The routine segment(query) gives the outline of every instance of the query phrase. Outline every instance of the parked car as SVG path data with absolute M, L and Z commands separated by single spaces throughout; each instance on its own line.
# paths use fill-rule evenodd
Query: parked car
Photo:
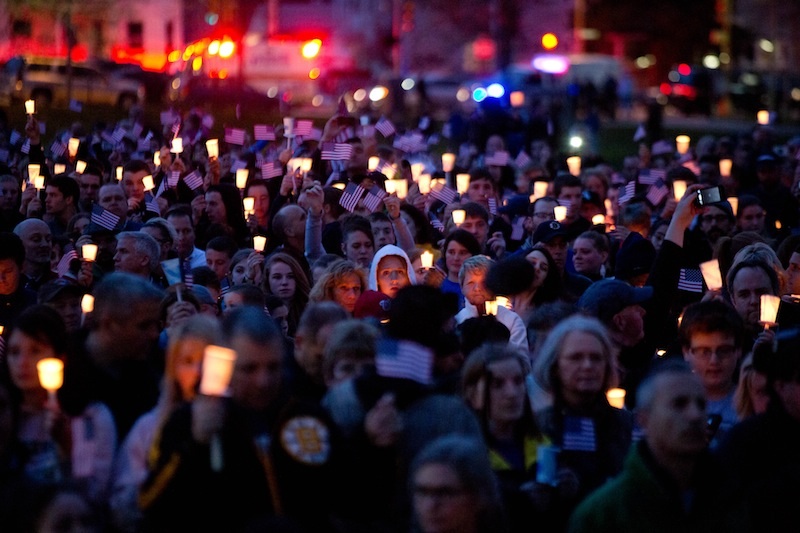
M 188 78 L 178 76 L 174 77 L 170 85 L 168 95 L 170 102 L 184 105 L 188 107 L 203 107 L 212 111 L 239 105 L 242 112 L 261 112 L 265 113 L 278 112 L 281 99 L 264 94 L 235 78 L 228 78 L 222 79 L 199 75 Z
M 5 97 L 18 101 L 32 99 L 37 102 L 37 106 L 64 105 L 68 104 L 70 99 L 89 105 L 111 105 L 126 109 L 145 100 L 145 86 L 138 81 L 129 79 L 115 73 L 108 73 L 91 66 L 77 63 L 72 65 L 71 93 L 68 97 L 68 87 L 69 83 L 66 60 L 60 59 L 42 59 L 15 57 L 5 65 L 0 89 Z

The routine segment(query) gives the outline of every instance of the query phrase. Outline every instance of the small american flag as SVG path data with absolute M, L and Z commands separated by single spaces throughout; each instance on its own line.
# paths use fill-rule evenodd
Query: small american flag
M 491 154 L 487 155 L 485 159 L 485 164 L 493 166 L 504 166 L 508 165 L 510 157 L 508 152 L 502 151 L 498 151 Z
M 340 205 L 350 212 L 354 211 L 358 203 L 365 191 L 361 186 L 350 182 L 345 188 L 340 199 Z
M 132 128 L 131 135 L 133 139 L 138 139 L 141 135 L 142 131 L 143 133 L 144 127 L 139 123 L 135 123 Z
M 30 150 L 31 142 L 30 144 L 30 139 L 25 139 L 25 141 L 21 147 L 20 152 L 24 154 L 29 154 Z
M 388 194 L 378 185 L 374 185 L 367 194 L 364 201 L 364 205 L 372 212 L 378 211 L 383 205 L 383 200 Z
M 229 144 L 233 144 L 241 146 L 245 144 L 245 130 L 237 128 L 226 128 L 225 131 L 224 141 Z
M 626 184 L 623 192 L 619 198 L 618 202 L 621 204 L 629 202 L 635 196 L 636 192 L 636 181 L 631 181 Z
M 254 125 L 254 139 L 258 141 L 272 141 L 276 140 L 275 131 L 273 126 L 266 125 L 260 124 Z
M 17 131 L 13 129 L 9 137 L 9 142 L 12 146 L 16 146 L 22 139 L 22 135 Z
M 434 198 L 446 204 L 454 202 L 457 196 L 457 191 L 440 182 L 438 182 L 434 185 L 432 185 L 430 195 Z
M 518 169 L 527 166 L 532 160 L 524 150 L 521 150 L 515 159 L 514 164 Z
M 96 204 L 92 207 L 91 222 L 109 230 L 114 230 L 118 223 L 119 223 L 120 217 L 103 208 L 101 205 Z
M 162 179 L 161 179 L 155 194 L 156 198 L 160 196 L 166 192 L 168 188 L 168 184 L 169 178 L 168 176 Z
M 8 162 L 9 156 L 10 155 L 8 150 L 6 149 L 0 149 L 0 161 L 4 162 Z
M 356 136 L 355 131 L 352 127 L 348 127 L 343 130 L 335 137 L 334 141 L 338 143 L 343 143 L 347 141 L 347 140 Z
M 294 132 L 295 136 L 308 136 L 312 133 L 313 125 L 313 120 L 298 120 L 295 125 Z
M 283 175 L 283 169 L 281 163 L 277 161 L 271 161 L 263 164 L 261 168 L 262 179 L 269 179 L 279 177 Z
M 203 179 L 197 171 L 198 170 L 194 170 L 182 178 L 184 182 L 190 189 L 194 191 L 200 189 L 203 185 Z
M 666 176 L 666 172 L 662 169 L 645 169 L 639 172 L 638 179 L 638 183 L 645 185 L 652 185 L 656 184 L 660 180 L 664 180 Z
M 112 135 L 112 139 L 115 144 L 120 143 L 127 133 L 125 129 L 121 127 L 117 127 L 113 132 Z
M 346 143 L 323 143 L 321 150 L 321 160 L 349 160 L 353 152 L 353 145 Z
M 362 138 L 374 138 L 376 129 L 375 126 L 369 125 L 362 125 L 359 130 L 358 136 Z
M 77 253 L 74 248 L 70 246 L 71 247 L 66 248 L 60 260 L 56 267 L 55 271 L 60 278 L 65 276 L 69 271 L 70 265 L 72 260 L 78 259 Z
M 381 133 L 385 138 L 387 138 L 396 133 L 396 129 L 394 125 L 390 120 L 385 117 L 381 117 L 375 125 L 375 129 Z
M 173 138 L 177 138 L 181 128 L 181 125 L 180 118 L 176 118 L 176 119 L 172 126 L 171 127 L 171 131 L 173 134 Z
M 703 279 L 701 271 L 699 269 L 691 268 L 681 268 L 678 283 L 678 289 L 684 290 L 689 292 L 702 293 L 703 291 Z
M 668 196 L 669 192 L 669 188 L 664 185 L 663 181 L 658 180 L 658 182 L 650 186 L 646 195 L 647 200 L 654 206 L 660 205 L 664 198 Z
M 167 184 L 171 189 L 177 186 L 180 180 L 181 175 L 180 171 L 172 171 L 167 174 Z
M 693 160 L 691 160 L 682 164 L 683 167 L 687 168 L 692 171 L 695 175 L 695 176 L 699 176 L 701 172 L 701 170 L 697 162 Z
M 409 379 L 424 384 L 431 383 L 433 360 L 433 352 L 429 349 L 411 341 L 388 339 L 379 340 L 375 362 L 377 374 L 385 377 Z
M 146 139 L 138 139 L 137 142 L 137 151 L 141 152 L 145 152 L 150 150 L 150 141 Z
M 56 139 L 51 146 L 50 151 L 52 156 L 55 158 L 62 156 L 66 153 L 67 147 L 62 143 Z
M 152 212 L 156 214 L 157 216 L 161 216 L 161 211 L 157 200 L 151 196 L 148 195 L 145 200 L 146 211 Z
M 566 416 L 564 421 L 563 440 L 563 450 L 594 452 L 596 448 L 596 440 L 594 424 L 591 418 L 586 417 Z

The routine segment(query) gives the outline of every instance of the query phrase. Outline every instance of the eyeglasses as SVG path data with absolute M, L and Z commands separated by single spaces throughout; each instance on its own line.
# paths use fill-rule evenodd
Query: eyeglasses
M 700 218 L 702 222 L 706 223 L 710 223 L 715 221 L 718 223 L 726 222 L 728 220 L 728 216 L 723 214 L 719 214 L 715 215 L 705 215 Z
M 715 349 L 707 347 L 693 347 L 688 350 L 692 353 L 692 355 L 701 359 L 707 360 L 711 359 L 712 354 L 716 354 L 718 359 L 727 359 L 734 356 L 738 350 L 735 346 L 727 345 L 722 346 L 719 346 Z

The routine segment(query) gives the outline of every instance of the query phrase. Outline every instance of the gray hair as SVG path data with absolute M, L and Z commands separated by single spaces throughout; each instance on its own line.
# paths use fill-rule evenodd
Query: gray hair
M 139 231 L 127 231 L 117 234 L 117 241 L 124 238 L 128 238 L 134 241 L 134 248 L 137 254 L 146 255 L 149 259 L 149 268 L 152 273 L 158 268 L 160 261 L 161 251 L 159 243 L 153 237 L 146 233 Z
M 177 233 L 173 225 L 169 223 L 166 219 L 160 217 L 156 217 L 149 220 L 144 224 L 143 228 L 156 228 L 160 230 L 164 236 L 168 237 L 173 244 L 177 239 Z
M 143 277 L 125 273 L 118 272 L 107 275 L 94 289 L 93 293 L 95 300 L 94 312 L 98 317 L 109 316 L 115 319 L 129 319 L 131 311 L 139 304 L 145 302 L 159 303 L 165 293 Z
M 596 318 L 577 314 L 562 321 L 552 329 L 534 360 L 532 372 L 534 378 L 540 386 L 552 394 L 556 393 L 561 385 L 557 371 L 558 358 L 565 340 L 568 335 L 573 332 L 583 332 L 594 336 L 601 342 L 606 360 L 603 385 L 604 391 L 617 385 L 616 353 L 608 334 L 607 328 Z

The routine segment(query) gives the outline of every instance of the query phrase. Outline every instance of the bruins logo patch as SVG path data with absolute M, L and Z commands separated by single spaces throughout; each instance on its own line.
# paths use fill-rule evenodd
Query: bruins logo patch
M 282 446 L 291 457 L 301 463 L 312 465 L 321 465 L 327 461 L 330 453 L 330 441 L 328 428 L 319 420 L 310 416 L 294 417 L 284 425 L 280 435 L 280 439 Z

